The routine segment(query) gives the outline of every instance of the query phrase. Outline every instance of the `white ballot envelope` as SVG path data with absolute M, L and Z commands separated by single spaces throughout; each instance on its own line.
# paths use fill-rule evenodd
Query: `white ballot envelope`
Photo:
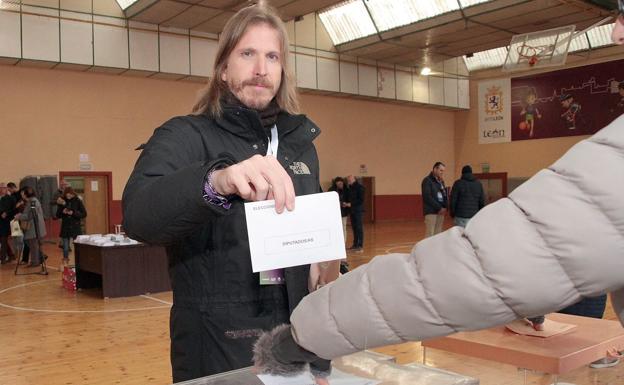
M 245 210 L 252 266 L 253 272 L 257 272 L 313 263 L 346 258 L 346 253 L 343 234 L 339 199 L 337 192 L 327 192 L 296 197 L 294 211 L 283 210 L 282 214 L 276 214 L 274 200 L 245 203 Z

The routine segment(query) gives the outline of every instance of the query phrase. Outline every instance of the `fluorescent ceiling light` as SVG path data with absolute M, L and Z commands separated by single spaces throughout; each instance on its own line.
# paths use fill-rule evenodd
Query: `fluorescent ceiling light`
M 431 74 L 431 69 L 429 67 L 425 67 L 421 70 L 420 74 L 424 76 L 427 76 Z
M 124 11 L 132 5 L 138 1 L 139 0 L 116 0 L 118 4 Z

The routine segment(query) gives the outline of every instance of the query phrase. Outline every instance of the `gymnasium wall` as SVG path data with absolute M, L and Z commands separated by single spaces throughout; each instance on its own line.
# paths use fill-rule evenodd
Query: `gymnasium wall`
M 80 154 L 87 154 L 94 171 L 111 171 L 113 176 L 113 201 L 120 201 L 124 185 L 139 153 L 133 149 L 149 138 L 155 128 L 172 116 L 189 113 L 197 92 L 204 86 L 199 83 L 93 73 L 11 66 L 0 66 L 0 150 L 3 154 L 0 181 L 18 181 L 24 175 L 56 174 L 60 171 L 75 171 L 79 169 Z M 454 175 L 455 112 L 415 106 L 310 94 L 303 94 L 302 109 L 319 125 L 323 133 L 316 142 L 322 167 L 321 178 L 324 188 L 328 187 L 331 178 L 337 175 L 359 174 L 361 164 L 366 166 L 366 175 L 375 176 L 379 206 L 376 212 L 378 219 L 412 218 L 419 215 L 420 181 L 436 160 L 443 160 L 449 165 L 449 175 Z M 118 220 L 119 202 L 113 202 L 114 219 Z

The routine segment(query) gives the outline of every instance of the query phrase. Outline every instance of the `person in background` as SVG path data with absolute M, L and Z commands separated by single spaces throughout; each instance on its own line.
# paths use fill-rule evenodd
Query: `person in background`
M 82 233 L 81 228 L 81 220 L 87 216 L 87 213 L 83 203 L 76 194 L 72 187 L 66 187 L 63 192 L 63 196 L 57 198 L 57 208 L 56 217 L 61 219 L 61 225 L 60 236 L 63 247 L 63 263 L 67 265 L 70 263 L 70 247 L 76 237 Z
M 8 182 L 7 185 L 8 194 L 11 196 L 13 205 L 12 208 L 12 213 L 13 217 L 16 214 L 17 210 L 17 205 L 21 200 L 21 193 L 19 188 L 17 188 L 16 184 L 13 182 Z
M 18 220 L 14 217 L 23 211 L 25 202 L 22 196 L 22 193 L 26 188 L 18 189 L 15 183 L 9 182 L 7 186 L 10 192 L 14 202 L 13 211 L 14 220 Z M 19 264 L 24 264 L 28 263 L 30 254 L 30 250 L 28 244 L 24 240 L 22 230 L 22 234 L 19 239 L 15 239 L 12 241 L 21 243 L 21 259 L 16 262 Z M 18 222 L 19 225 L 19 219 Z
M 13 252 L 9 246 L 9 237 L 11 234 L 11 227 L 10 223 L 13 218 L 13 210 L 14 204 L 13 197 L 8 193 L 7 186 L 5 183 L 0 182 L 0 263 L 7 263 L 14 258 Z
M 347 177 L 349 197 L 348 200 L 345 204 L 345 207 L 350 209 L 350 214 L 351 224 L 353 231 L 353 243 L 350 249 L 360 253 L 363 248 L 364 236 L 363 227 L 364 195 L 365 189 L 363 185 L 362 186 L 352 174 Z
M 334 191 L 338 193 L 341 210 L 341 216 L 343 228 L 343 232 L 345 243 L 347 240 L 347 224 L 348 218 L 350 214 L 349 199 L 349 193 L 344 180 L 342 177 L 336 177 L 333 181 L 329 191 Z M 340 272 L 345 275 L 349 268 L 346 259 L 341 261 L 340 268 Z
M 52 218 L 54 220 L 61 219 L 57 216 L 59 201 L 63 201 L 64 189 L 71 186 L 67 180 L 62 179 L 59 184 L 58 188 L 55 192 L 52 199 L 49 203 L 51 208 Z M 60 239 L 58 245 L 59 248 L 63 249 L 63 243 L 62 239 Z M 71 247 L 70 250 L 71 252 Z
M 465 227 L 474 215 L 485 206 L 485 196 L 482 184 L 472 173 L 471 165 L 467 165 L 462 168 L 462 176 L 453 185 L 451 192 L 450 211 L 450 215 L 454 217 L 454 224 L 458 226 Z
M 16 215 L 16 219 L 25 224 L 22 228 L 24 235 L 24 240 L 28 246 L 30 251 L 30 267 L 34 267 L 39 266 L 42 262 L 42 253 L 39 246 L 40 239 L 44 238 L 46 234 L 46 230 L 42 208 L 40 203 L 36 196 L 33 187 L 25 187 L 22 191 L 23 211 Z
M 447 211 L 448 199 L 446 187 L 444 183 L 443 176 L 445 171 L 445 167 L 444 163 L 438 161 L 434 165 L 430 174 L 423 179 L 421 186 L 426 232 L 425 237 L 429 237 L 439 233 L 442 231 L 445 215 Z
M 58 190 L 54 193 L 52 201 L 50 202 L 51 210 L 54 216 L 53 218 L 55 219 L 59 219 L 59 218 L 55 216 L 58 211 L 59 200 L 60 198 L 61 202 L 64 196 L 64 192 L 66 188 L 71 186 L 67 180 L 63 179 L 62 179 L 59 184 Z
M 341 210 L 341 213 L 343 228 L 344 237 L 346 242 L 347 236 L 347 231 L 346 233 L 347 225 L 347 221 L 350 213 L 348 189 L 347 188 L 344 179 L 341 177 L 337 177 L 333 180 L 332 185 L 328 191 L 334 191 L 338 193 Z

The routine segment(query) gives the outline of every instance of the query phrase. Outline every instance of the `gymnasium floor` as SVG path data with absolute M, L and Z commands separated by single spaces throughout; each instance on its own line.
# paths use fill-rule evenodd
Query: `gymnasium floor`
M 170 292 L 126 298 L 103 300 L 98 290 L 70 292 L 61 287 L 61 277 L 58 268 L 62 254 L 56 245 L 48 243 L 43 246 L 49 258 L 50 272 L 48 276 L 33 275 L 13 276 L 14 264 L 0 266 L 0 385 L 142 384 L 169 384 L 171 380 L 169 361 L 168 319 L 172 297 Z M 348 256 L 352 267 L 365 263 L 376 255 L 398 252 L 408 252 L 424 232 L 424 224 L 411 221 L 382 223 L 365 227 L 365 252 Z M 428 365 L 479 378 L 481 385 L 523 385 L 525 375 L 514 367 L 429 349 L 427 356 Z M 559 380 L 581 385 L 624 385 L 624 362 L 616 367 L 604 369 L 580 368 L 563 376 Z M 379 348 L 379 352 L 396 356 L 399 363 L 422 362 L 422 348 L 418 342 Z M 550 376 L 539 373 L 528 373 L 528 384 L 544 385 L 552 383 Z M 604 316 L 608 319 L 616 319 L 610 304 Z

